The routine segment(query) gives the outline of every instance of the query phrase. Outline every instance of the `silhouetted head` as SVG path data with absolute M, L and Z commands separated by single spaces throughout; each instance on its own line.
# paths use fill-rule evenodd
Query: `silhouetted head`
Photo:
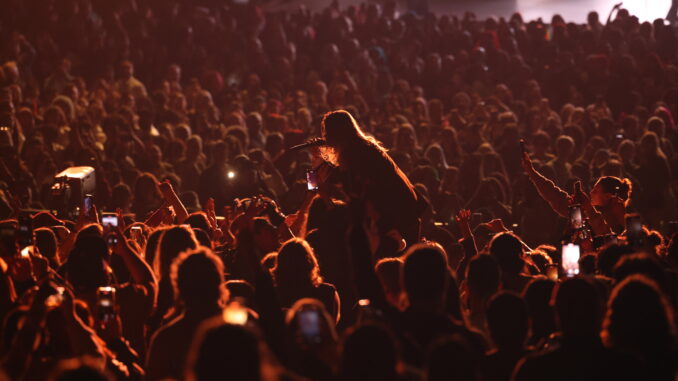
M 614 275 L 614 269 L 618 261 L 625 255 L 633 253 L 633 249 L 626 245 L 611 244 L 606 246 L 598 253 L 596 266 L 598 270 L 599 274 L 612 278 Z
M 637 274 L 641 274 L 649 278 L 653 281 L 663 290 L 667 292 L 669 291 L 666 275 L 663 265 L 654 256 L 643 253 L 623 256 L 617 263 L 614 269 L 614 278 L 618 283 L 630 276 Z
M 445 298 L 446 293 L 449 280 L 449 271 L 444 250 L 439 244 L 429 242 L 416 244 L 410 247 L 404 255 L 404 264 L 402 270 L 402 283 L 410 304 L 425 302 L 442 302 Z
M 186 380 L 191 381 L 210 381 L 219 378 L 247 381 L 257 381 L 261 379 L 261 361 L 258 340 L 255 335 L 242 326 L 225 324 L 222 317 L 217 317 L 203 323 L 196 334 L 187 357 Z
M 344 110 L 337 110 L 325 114 L 321 123 L 322 131 L 322 135 L 328 146 L 339 149 L 345 148 L 364 138 L 362 131 L 353 117 L 350 113 Z
M 66 264 L 66 277 L 73 286 L 76 294 L 94 292 L 98 287 L 110 285 L 111 277 L 111 272 L 107 262 L 109 254 L 107 245 L 104 239 L 98 235 L 79 237 L 69 255 Z
M 59 266 L 59 259 L 56 254 L 57 248 L 57 240 L 56 236 L 52 230 L 48 228 L 39 228 L 34 230 L 35 238 L 35 243 L 41 255 L 48 259 L 51 267 L 56 268 Z
M 348 381 L 384 381 L 397 379 L 397 373 L 396 369 L 398 358 L 395 342 L 390 332 L 385 328 L 378 325 L 369 324 L 356 327 L 349 330 L 344 341 L 341 359 L 341 379 Z
M 222 261 L 209 248 L 201 247 L 195 250 L 188 250 L 182 253 L 172 262 L 171 269 L 171 278 L 175 293 L 184 304 L 187 310 L 200 309 L 206 309 L 218 305 L 226 293 L 223 287 L 224 279 L 224 270 Z
M 166 278 L 169 274 L 170 266 L 177 256 L 182 252 L 190 249 L 194 249 L 198 246 L 193 231 L 189 228 L 182 226 L 176 226 L 164 231 L 160 240 L 154 260 L 154 270 L 159 279 Z
M 561 331 L 563 332 L 564 337 L 579 338 L 596 338 L 600 329 L 601 302 L 598 290 L 594 284 L 589 280 L 585 278 L 569 278 L 560 283 L 554 291 L 553 303 L 555 307 Z
M 391 302 L 393 304 L 397 306 L 399 302 L 402 291 L 400 280 L 401 269 L 403 261 L 399 258 L 384 258 L 379 260 L 375 266 L 375 271 L 387 296 Z
M 523 247 L 517 236 L 509 232 L 495 234 L 490 243 L 490 254 L 496 258 L 502 272 L 508 275 L 517 275 L 522 271 L 524 264 L 523 257 Z
M 497 348 L 501 350 L 506 349 L 519 349 L 523 347 L 527 338 L 529 318 L 527 304 L 521 297 L 514 293 L 510 292 L 500 292 L 493 297 L 489 302 L 487 310 L 487 321 L 490 335 Z
M 555 331 L 555 318 L 552 306 L 550 304 L 552 294 L 555 286 L 555 282 L 544 277 L 540 277 L 532 280 L 525 289 L 522 296 L 527 305 L 532 325 L 532 337 L 538 339 L 548 337 L 551 333 Z
M 192 228 L 196 228 L 201 229 L 207 232 L 211 231 L 209 222 L 207 216 L 205 212 L 199 211 L 201 212 L 195 212 L 190 214 L 188 218 L 183 222 L 188 225 Z
M 478 255 L 472 259 L 468 266 L 466 276 L 469 293 L 482 300 L 487 300 L 498 290 L 501 278 L 501 271 L 497 261 L 492 255 Z
M 617 197 L 624 201 L 625 205 L 627 205 L 630 199 L 632 190 L 632 185 L 629 179 L 610 176 L 604 176 L 598 180 L 590 192 L 591 202 L 594 206 L 599 206 L 603 207 L 608 205 L 611 199 Z
M 654 281 L 643 275 L 632 275 L 625 279 L 614 288 L 608 302 L 608 308 L 601 336 L 607 345 L 623 350 L 647 356 L 651 356 L 655 351 L 664 351 L 671 347 L 675 339 L 675 329 L 672 309 L 668 301 Z
M 317 260 L 310 245 L 304 239 L 293 238 L 283 244 L 277 255 L 276 265 L 273 271 L 276 283 L 279 287 L 314 286 L 318 286 L 323 282 Z

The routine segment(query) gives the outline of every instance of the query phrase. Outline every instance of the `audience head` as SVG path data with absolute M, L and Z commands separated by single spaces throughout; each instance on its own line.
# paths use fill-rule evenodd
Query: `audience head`
M 187 381 L 204 381 L 213 380 L 217 374 L 229 378 L 246 381 L 261 381 L 261 370 L 262 362 L 260 352 L 260 343 L 256 336 L 244 326 L 225 324 L 220 316 L 203 323 L 196 334 L 188 356 L 185 376 Z
M 194 310 L 207 309 L 218 306 L 221 301 L 227 299 L 226 291 L 223 286 L 224 282 L 224 270 L 222 261 L 209 248 L 199 247 L 199 248 L 182 252 L 171 264 L 171 278 L 174 289 L 177 296 L 183 303 L 188 311 Z
M 521 241 L 515 234 L 509 232 L 496 234 L 490 242 L 490 254 L 497 260 L 503 275 L 518 275 L 522 270 L 524 265 L 523 256 L 523 247 Z
M 404 263 L 402 269 L 402 284 L 411 305 L 421 303 L 440 302 L 442 303 L 445 297 L 449 280 L 449 271 L 444 250 L 439 244 L 429 242 L 416 244 L 410 247 L 404 255 Z
M 511 292 L 501 292 L 493 296 L 489 302 L 487 310 L 487 323 L 491 338 L 499 350 L 513 350 L 522 349 L 527 339 L 529 324 L 529 317 L 527 303 L 519 296 Z
M 554 291 L 552 303 L 556 310 L 559 326 L 565 338 L 580 339 L 588 339 L 595 338 L 599 332 L 602 307 L 598 290 L 594 284 L 589 280 L 585 278 L 569 278 L 558 284 Z

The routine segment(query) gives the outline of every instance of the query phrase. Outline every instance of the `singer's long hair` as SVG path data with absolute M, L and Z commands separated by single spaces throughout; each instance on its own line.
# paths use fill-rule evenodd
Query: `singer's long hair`
M 322 134 L 328 145 L 321 148 L 321 154 L 323 159 L 334 165 L 348 167 L 353 166 L 349 163 L 356 161 L 347 159 L 347 155 L 351 153 L 357 154 L 366 147 L 370 147 L 384 153 L 386 152 L 381 143 L 374 138 L 365 134 L 350 113 L 344 110 L 337 110 L 326 113 L 322 119 L 321 128 Z

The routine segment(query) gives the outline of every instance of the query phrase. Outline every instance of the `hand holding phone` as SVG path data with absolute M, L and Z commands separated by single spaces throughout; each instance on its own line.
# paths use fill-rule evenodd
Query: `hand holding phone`
M 562 246 L 562 264 L 563 272 L 569 277 L 575 276 L 579 274 L 579 266 L 580 250 L 580 246 L 575 244 L 570 243 Z
M 310 169 L 306 171 L 307 190 L 312 191 L 317 191 L 318 189 L 318 176 L 316 171 L 312 169 Z
M 583 228 L 583 221 L 581 207 L 579 204 L 569 205 L 569 220 L 571 229 L 576 230 Z
M 116 288 L 107 286 L 105 287 L 99 287 L 97 291 L 97 303 L 96 307 L 97 311 L 97 317 L 100 323 L 104 325 L 115 319 L 116 313 Z
M 91 211 L 94 204 L 94 196 L 90 194 L 86 194 L 84 197 L 83 202 L 84 215 L 89 215 Z
M 298 312 L 298 321 L 300 333 L 305 342 L 309 344 L 317 344 L 321 342 L 321 336 L 320 315 L 319 311 L 312 309 L 307 309 Z

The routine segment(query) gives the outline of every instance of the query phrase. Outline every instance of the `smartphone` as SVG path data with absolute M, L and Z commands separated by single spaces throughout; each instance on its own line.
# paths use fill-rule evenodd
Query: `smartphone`
M 642 246 L 643 234 L 643 230 L 640 215 L 636 214 L 631 214 L 626 217 L 626 234 L 629 245 L 636 247 Z
M 21 213 L 18 217 L 18 226 L 17 230 L 16 235 L 17 242 L 21 248 L 29 246 L 33 244 L 33 230 L 32 217 L 27 213 Z
M 580 205 L 576 204 L 577 205 L 573 205 L 569 206 L 569 217 L 570 225 L 573 230 L 578 230 L 582 228 L 583 226 L 582 214 Z
M 580 251 L 580 246 L 575 244 L 570 243 L 562 246 L 562 268 L 565 275 L 569 277 L 575 276 L 579 274 L 579 260 L 581 252 Z
M 559 278 L 558 265 L 556 264 L 548 264 L 546 268 L 546 274 L 547 278 L 553 281 L 557 282 Z
M 142 228 L 139 226 L 132 226 L 130 229 L 130 235 L 132 239 L 139 243 L 141 243 L 142 242 L 143 234 Z
M 227 306 L 223 311 L 223 318 L 226 323 L 236 325 L 246 325 L 248 318 L 248 311 L 241 303 L 237 301 L 233 301 L 227 305 Z
M 302 336 L 307 343 L 313 343 L 315 344 L 320 343 L 321 339 L 320 335 L 321 331 L 320 324 L 320 313 L 316 310 L 309 309 L 300 311 L 298 316 L 298 320 L 300 332 Z
M 106 214 L 102 216 L 101 221 L 102 225 L 104 229 L 104 232 L 108 232 L 115 231 L 115 228 L 119 227 L 118 226 L 118 216 L 114 214 Z
M 115 303 L 116 289 L 113 287 L 106 286 L 104 287 L 99 287 L 97 291 L 97 316 L 99 321 L 104 324 L 108 323 L 114 319 L 116 314 L 115 311 Z
M 94 196 L 90 194 L 85 194 L 83 204 L 84 209 L 84 214 L 89 214 L 91 211 L 94 204 Z
M 318 189 L 318 181 L 317 172 L 311 169 L 306 171 L 307 190 L 311 191 L 317 191 Z

